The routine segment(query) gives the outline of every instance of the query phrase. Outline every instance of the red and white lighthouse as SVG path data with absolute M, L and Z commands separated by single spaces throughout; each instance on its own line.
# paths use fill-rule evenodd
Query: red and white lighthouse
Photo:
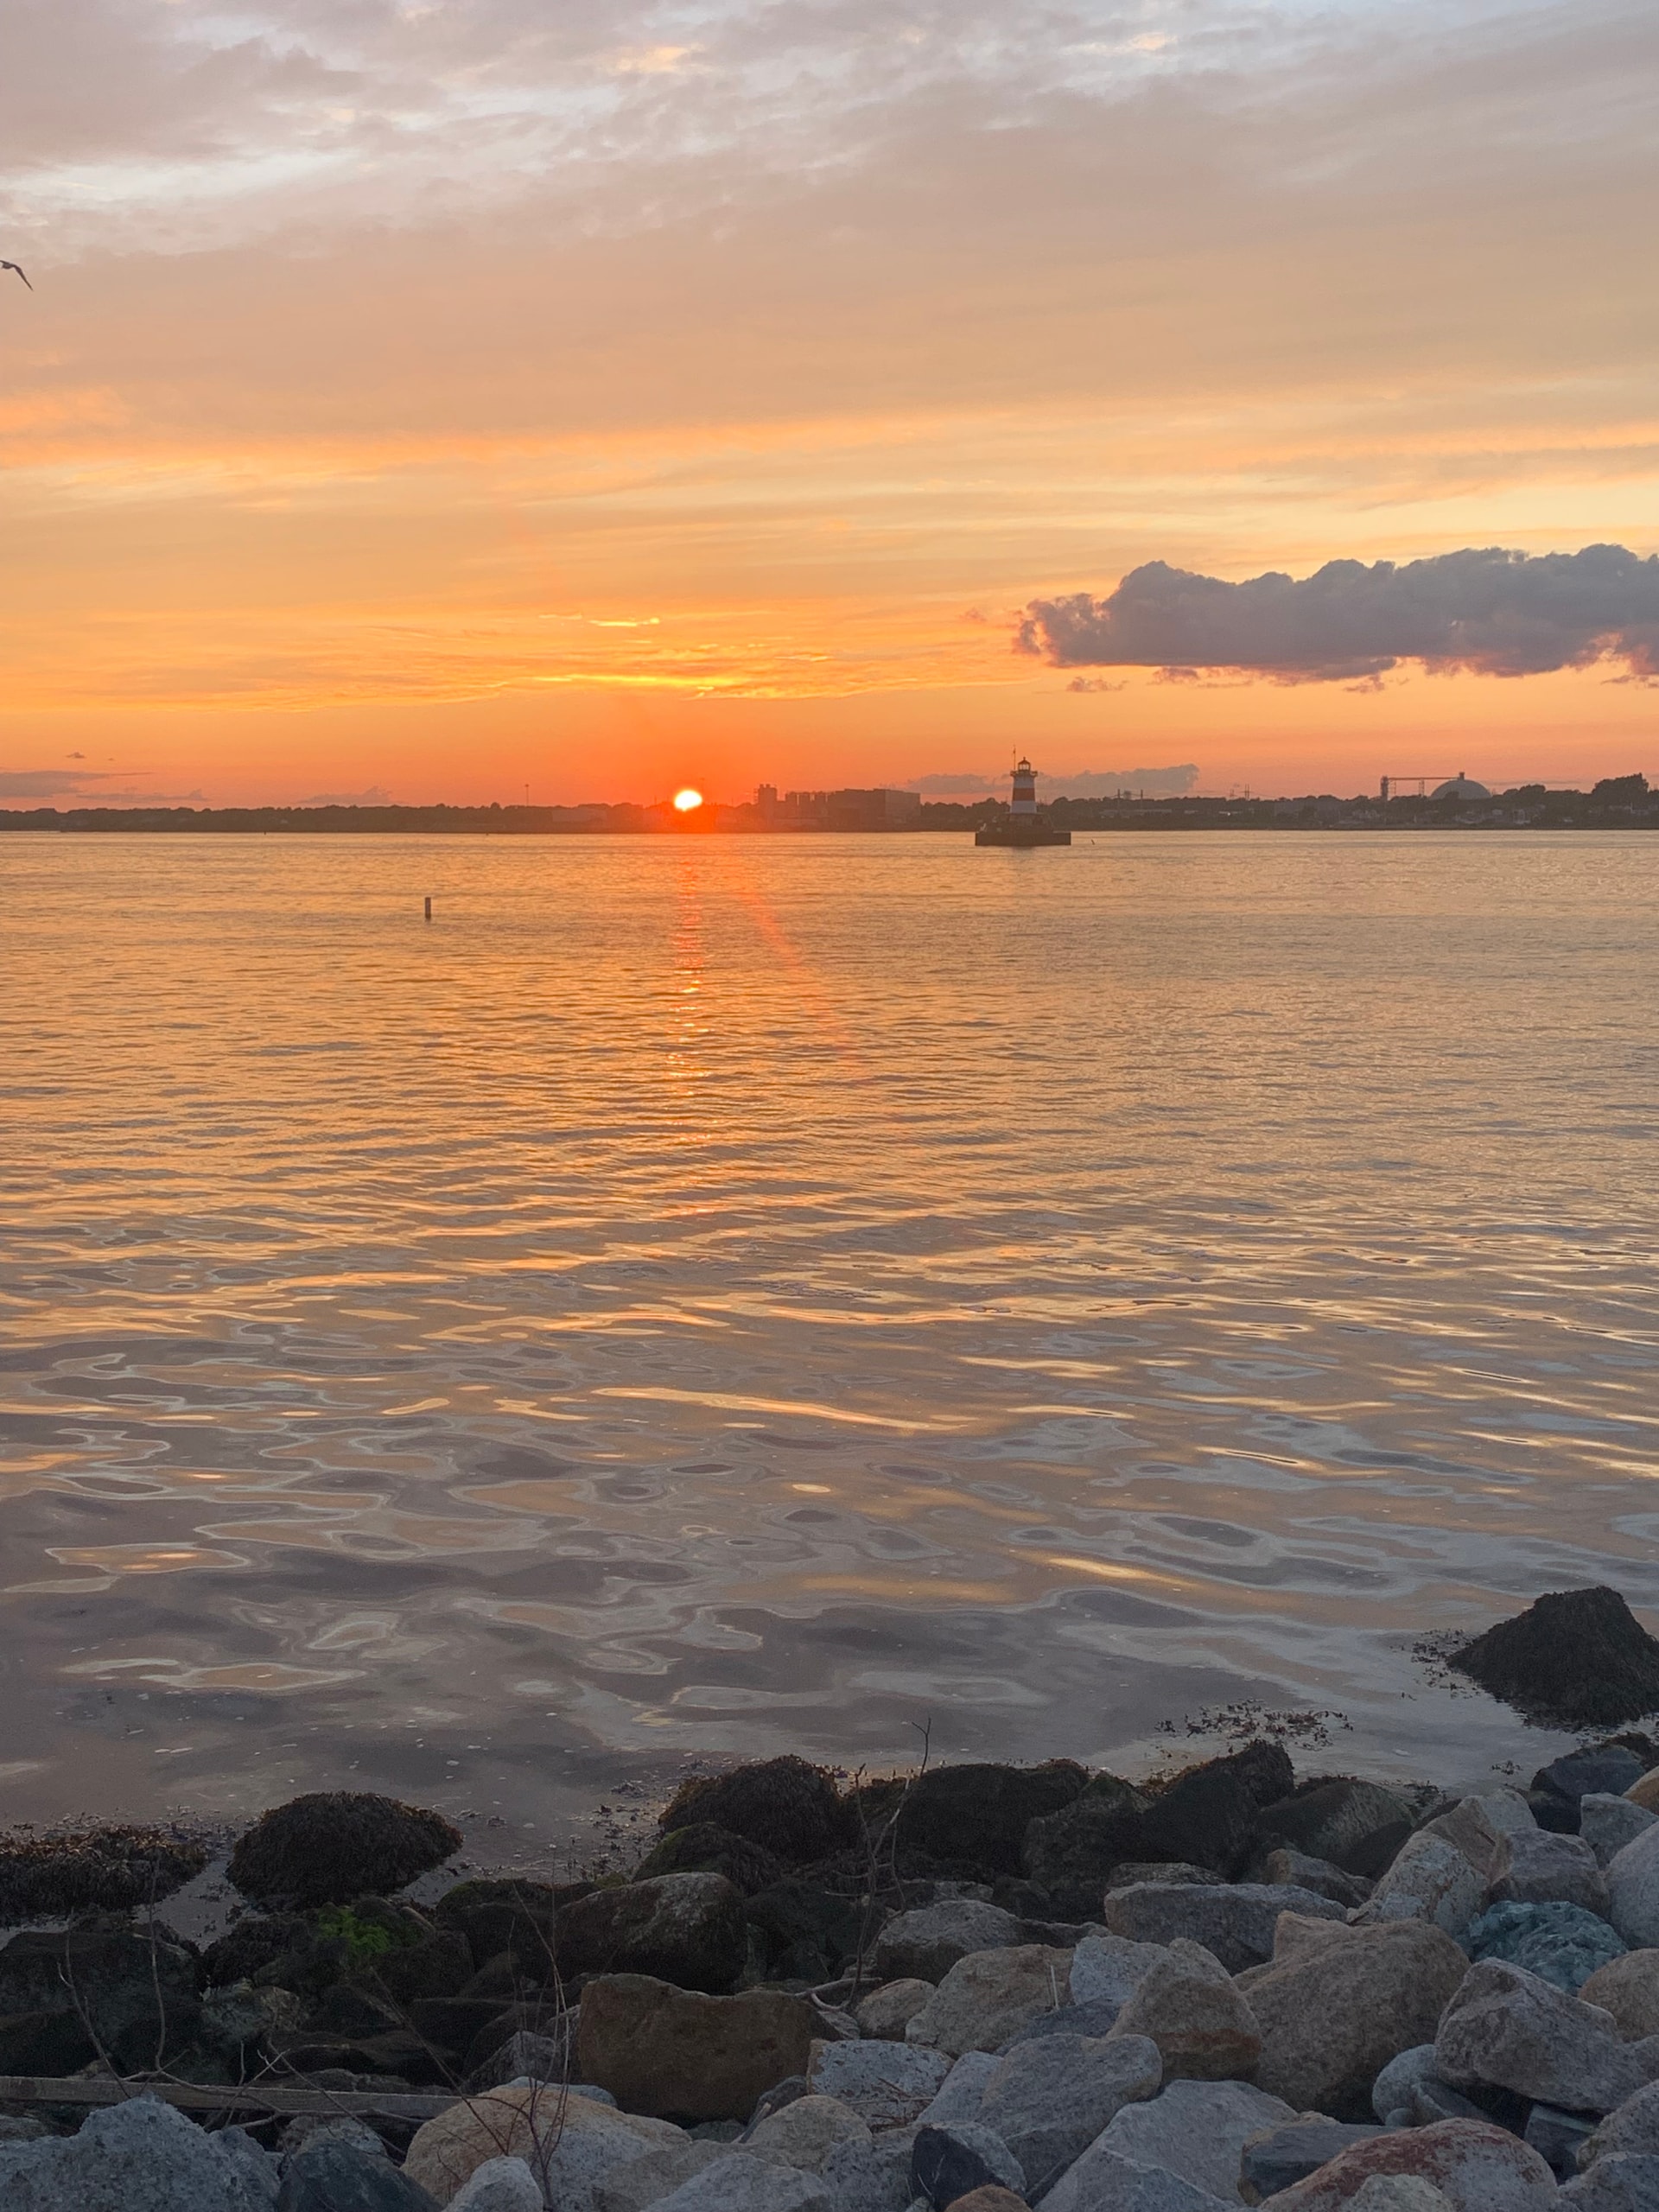
M 1035 817 L 1037 811 L 1036 791 L 1036 773 L 1027 758 L 1021 756 L 1013 769 L 1011 814 L 1016 818 Z

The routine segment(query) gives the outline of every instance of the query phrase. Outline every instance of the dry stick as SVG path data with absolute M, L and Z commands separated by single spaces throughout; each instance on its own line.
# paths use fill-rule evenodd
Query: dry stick
M 873 1841 L 861 1796 L 855 1795 L 867 1859 L 867 1895 L 852 1974 L 854 1998 L 862 1989 L 865 1954 L 873 1932 L 873 1923 L 881 1889 L 880 1854 L 884 1845 L 887 1850 L 889 1883 L 903 1896 L 897 1869 L 897 1838 L 899 1821 L 912 1789 L 927 1771 L 931 1751 L 931 1718 L 924 1724 L 915 1724 L 923 1738 L 922 1758 L 917 1769 L 906 1781 L 893 1810 Z

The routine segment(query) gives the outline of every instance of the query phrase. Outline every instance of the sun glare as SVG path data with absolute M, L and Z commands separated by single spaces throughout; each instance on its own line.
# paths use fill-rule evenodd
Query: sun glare
M 702 794 L 694 788 L 685 787 L 676 792 L 673 800 L 675 809 L 683 813 L 688 813 L 700 808 L 703 803 Z

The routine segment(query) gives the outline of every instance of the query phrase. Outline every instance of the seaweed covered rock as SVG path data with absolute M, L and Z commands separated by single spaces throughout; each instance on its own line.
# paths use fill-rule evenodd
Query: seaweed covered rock
M 124 1910 L 166 1898 L 205 1868 L 210 1853 L 201 1842 L 165 1829 L 111 1826 L 70 1834 L 29 1838 L 11 1834 L 0 1838 L 0 1923 L 69 1916 L 88 1910 Z
M 479 1964 L 506 1954 L 529 1975 L 550 1965 L 553 1959 L 557 1913 L 561 1906 L 590 1892 L 592 1884 L 572 1885 L 563 1888 L 517 1878 L 480 1878 L 454 1885 L 437 1901 L 431 1916 L 437 1925 L 463 1936 Z
M 901 1865 L 919 1860 L 970 1867 L 989 1877 L 1015 1874 L 1022 1871 L 1022 1847 L 1030 1822 L 1058 1813 L 1083 1796 L 1090 1777 L 1073 1760 L 1058 1759 L 1032 1768 L 988 1763 L 936 1767 L 912 1778 L 870 1784 L 854 1801 L 862 1810 L 866 1827 L 896 1849 Z
M 754 1895 L 776 1885 L 785 1875 L 783 1863 L 765 1847 L 707 1821 L 667 1832 L 639 1868 L 636 1878 L 645 1879 L 675 1872 L 696 1872 L 720 1873 L 746 1894 Z
M 303 1796 L 264 1813 L 240 1839 L 228 1862 L 228 1878 L 242 1894 L 257 1901 L 301 1905 L 345 1904 L 367 1892 L 388 1894 L 440 1865 L 461 1847 L 461 1832 L 436 1813 L 370 1793 L 329 1792 Z
M 0 2044 L 8 2073 L 68 2073 L 105 2054 L 128 2071 L 156 2065 L 158 2050 L 176 2053 L 194 2037 L 200 2015 L 197 1959 L 187 1947 L 158 1935 L 155 1942 L 130 1929 L 89 1925 L 59 1933 L 31 1931 L 16 1936 L 0 1951 Z
M 831 1857 L 857 1842 L 860 1832 L 856 1814 L 830 1771 L 791 1754 L 747 1764 L 720 1776 L 696 1777 L 683 1784 L 658 1820 L 663 1835 L 698 1824 L 709 1824 L 748 1840 L 790 1864 L 801 1865 Z
M 861 1902 L 791 1878 L 749 1897 L 744 1908 L 751 1948 L 769 1980 L 822 1983 L 836 1978 L 854 1959 L 866 1929 L 866 1914 Z
M 733 1885 L 717 1874 L 682 1872 L 612 1889 L 599 1889 L 569 1906 L 562 1916 L 558 1932 L 558 1954 L 562 1972 L 652 1975 L 683 1989 L 718 1993 L 729 1989 L 742 1973 L 747 1958 L 747 1936 L 742 1898 Z
M 1285 1797 L 1263 1808 L 1258 1824 L 1262 1839 L 1270 1845 L 1287 1847 L 1337 1866 L 1347 1874 L 1374 1880 L 1384 1871 L 1413 1830 L 1413 1808 L 1403 1796 L 1376 1783 L 1341 1777 L 1312 1778 Z
M 1498 1624 L 1451 1656 L 1448 1664 L 1527 1717 L 1571 1727 L 1617 1725 L 1659 1709 L 1659 1643 L 1639 1626 L 1621 1594 L 1605 1586 L 1544 1595 L 1519 1616 Z

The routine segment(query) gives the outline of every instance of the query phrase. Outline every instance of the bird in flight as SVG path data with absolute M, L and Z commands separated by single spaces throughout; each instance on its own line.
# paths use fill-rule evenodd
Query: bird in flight
M 12 261 L 0 260 L 0 271 L 10 271 L 17 275 L 28 289 L 33 289 L 32 285 L 20 265 Z

